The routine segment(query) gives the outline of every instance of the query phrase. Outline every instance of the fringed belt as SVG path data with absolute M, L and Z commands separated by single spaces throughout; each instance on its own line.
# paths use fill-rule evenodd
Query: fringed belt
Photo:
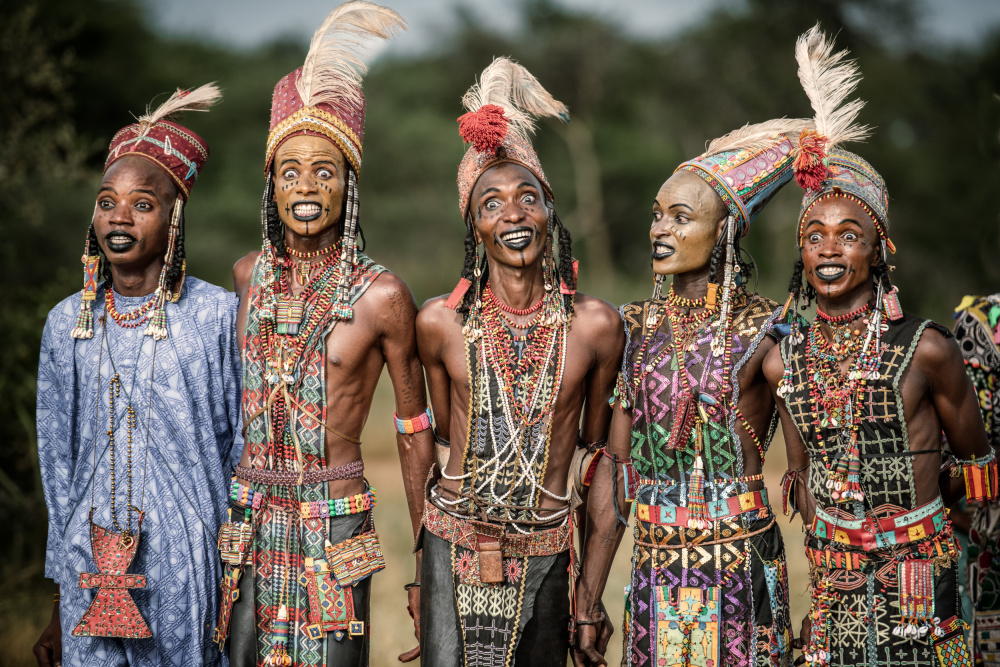
M 301 472 L 295 471 L 263 469 L 239 466 L 236 469 L 236 476 L 251 483 L 273 486 L 300 486 L 338 480 L 348 480 L 362 477 L 364 469 L 364 463 L 361 459 L 345 465 L 331 468 L 323 468 Z
M 843 545 L 860 547 L 866 550 L 882 549 L 913 542 L 932 536 L 944 529 L 947 523 L 947 517 L 942 498 L 938 498 L 915 509 L 882 518 L 867 517 L 863 519 L 845 519 L 834 517 L 818 506 L 810 531 L 813 536 Z
M 640 523 L 635 523 L 634 534 L 634 544 L 651 550 L 675 550 L 698 546 L 709 546 L 747 539 L 765 533 L 777 525 L 775 515 L 769 514 L 770 520 L 763 526 L 754 530 L 748 530 L 735 522 L 721 523 L 713 523 L 711 528 L 707 530 L 689 528 L 678 526 L 663 526 L 668 532 L 664 535 L 657 535 L 656 530 L 643 530 Z M 646 536 L 657 541 L 653 542 L 644 540 Z
M 710 519 L 714 521 L 731 518 L 744 513 L 769 509 L 768 499 L 766 489 L 753 492 L 748 492 L 717 501 L 706 503 Z M 649 505 L 636 503 L 636 516 L 638 520 L 656 524 L 683 527 L 688 527 L 688 508 L 674 505 Z M 762 516 L 753 518 L 766 518 Z

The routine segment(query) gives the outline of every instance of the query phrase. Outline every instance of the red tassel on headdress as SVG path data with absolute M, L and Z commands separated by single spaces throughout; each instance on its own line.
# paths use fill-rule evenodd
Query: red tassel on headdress
M 806 129 L 800 133 L 798 150 L 794 162 L 794 172 L 797 183 L 807 191 L 818 190 L 829 176 L 829 172 L 826 137 L 812 130 Z
M 504 142 L 510 121 L 505 115 L 502 107 L 492 104 L 486 104 L 474 112 L 465 113 L 457 119 L 459 124 L 459 132 L 464 142 L 473 144 L 478 152 L 485 153 L 493 153 Z

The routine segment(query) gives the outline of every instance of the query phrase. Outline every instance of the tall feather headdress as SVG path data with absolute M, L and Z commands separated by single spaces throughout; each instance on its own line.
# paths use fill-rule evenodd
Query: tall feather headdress
M 500 161 L 517 162 L 536 174 L 551 200 L 552 193 L 531 142 L 537 117 L 551 116 L 569 122 L 569 114 L 566 105 L 554 98 L 525 67 L 505 57 L 499 57 L 483 70 L 478 81 L 463 95 L 462 104 L 467 112 L 458 118 L 459 133 L 465 143 L 473 145 L 465 155 L 459 169 L 460 210 L 465 214 L 472 187 L 484 171 Z
M 795 50 L 799 79 L 814 111 L 814 129 L 803 132 L 800 138 L 800 147 L 795 166 L 796 181 L 806 190 L 816 190 L 829 175 L 827 156 L 831 148 L 843 143 L 864 140 L 871 134 L 871 127 L 856 124 L 857 117 L 866 102 L 857 99 L 844 103 L 854 91 L 862 78 L 856 61 L 847 60 L 848 49 L 833 53 L 834 42 L 825 36 L 818 23 L 797 39 Z
M 145 135 L 154 124 L 167 120 L 175 120 L 178 115 L 187 111 L 205 111 L 222 99 L 222 92 L 213 81 L 190 91 L 178 88 L 170 97 L 153 111 L 147 106 L 146 113 L 137 119 L 141 129 L 140 134 Z
M 361 57 L 372 39 L 390 40 L 406 28 L 406 22 L 397 12 L 365 0 L 352 0 L 339 6 L 330 13 L 313 36 L 304 64 L 279 81 L 273 92 L 270 128 L 266 153 L 266 169 L 270 168 L 271 161 L 279 145 L 290 136 L 301 133 L 315 133 L 330 139 L 344 154 L 356 173 L 360 175 L 365 107 L 365 101 L 361 86 L 367 68 Z

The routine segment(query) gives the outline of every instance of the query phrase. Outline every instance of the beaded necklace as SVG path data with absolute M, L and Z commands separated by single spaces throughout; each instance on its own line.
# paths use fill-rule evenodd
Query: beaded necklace
M 838 502 L 865 499 L 860 484 L 860 453 L 858 443 L 861 411 L 867 390 L 867 381 L 879 379 L 879 367 L 881 363 L 881 345 L 878 337 L 880 313 L 876 312 L 865 320 L 867 334 L 863 339 L 857 329 L 854 336 L 839 345 L 826 339 L 820 328 L 821 318 L 816 318 L 809 329 L 805 353 L 806 377 L 809 393 L 810 412 L 813 416 L 814 431 L 823 464 L 828 472 L 827 488 L 831 490 L 831 497 Z M 836 462 L 831 464 L 823 433 L 825 429 L 836 429 L 842 452 Z M 849 371 L 845 374 L 838 364 L 853 355 Z M 873 308 L 874 302 L 870 302 L 861 311 Z
M 113 288 L 106 288 L 105 292 L 106 304 L 106 311 L 117 325 L 124 328 L 135 328 L 146 322 L 150 316 L 153 308 L 156 302 L 156 294 L 151 295 L 149 299 L 136 309 L 124 313 L 120 313 L 116 310 L 114 292 Z
M 325 260 L 331 257 L 336 258 L 339 244 L 332 245 L 315 251 L 305 252 L 296 250 L 286 246 L 286 255 L 284 263 L 288 266 L 293 266 L 297 281 L 300 286 L 308 284 L 311 271 L 315 262 L 311 261 L 320 258 Z
M 510 306 L 499 299 L 492 290 L 490 281 L 487 282 L 484 293 L 488 301 L 502 312 L 517 316 L 524 316 L 529 315 L 539 310 L 542 306 L 545 300 L 545 296 L 539 299 L 536 303 L 525 309 L 516 309 Z
M 531 406 L 552 355 L 556 353 L 556 363 L 561 365 L 564 352 L 564 327 L 535 325 L 523 336 L 513 336 L 495 297 L 486 299 L 482 306 L 481 315 L 484 351 L 489 362 L 497 371 L 504 392 L 517 420 L 524 420 L 525 426 L 530 426 L 547 416 L 558 392 L 558 387 L 547 396 L 544 406 L 535 412 Z M 519 356 L 514 347 L 518 342 L 524 346 Z

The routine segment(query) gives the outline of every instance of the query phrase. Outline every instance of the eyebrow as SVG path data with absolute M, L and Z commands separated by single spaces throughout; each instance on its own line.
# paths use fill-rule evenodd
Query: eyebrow
M 144 193 L 149 195 L 155 199 L 158 198 L 156 193 L 152 190 L 139 188 L 133 190 L 128 194 L 140 193 Z
M 693 208 L 686 204 L 682 203 L 677 203 L 668 207 L 668 210 L 673 209 L 678 207 L 682 207 L 688 209 L 688 210 L 693 212 Z
M 840 221 L 837 226 L 849 223 L 861 228 L 863 228 L 859 221 L 851 218 L 845 218 Z M 826 227 L 825 223 L 817 219 L 813 219 L 808 222 L 805 229 L 807 229 L 814 224 Z
M 107 191 L 117 194 L 117 191 L 109 185 L 104 185 L 100 187 L 99 192 L 100 193 Z
M 518 185 L 518 189 L 519 189 L 526 186 L 534 189 L 538 189 L 536 185 L 535 184 L 530 182 L 524 181 Z
M 286 158 L 281 162 L 279 166 L 283 166 L 287 163 L 291 162 L 297 164 L 301 164 L 301 163 L 298 159 L 294 158 Z
M 337 165 L 334 161 L 330 160 L 323 159 L 321 160 L 317 160 L 311 163 L 312 165 L 327 164 L 332 165 L 336 167 Z
M 485 190 L 481 193 L 480 198 L 488 194 L 493 193 L 499 193 L 499 189 L 495 187 L 490 187 Z

